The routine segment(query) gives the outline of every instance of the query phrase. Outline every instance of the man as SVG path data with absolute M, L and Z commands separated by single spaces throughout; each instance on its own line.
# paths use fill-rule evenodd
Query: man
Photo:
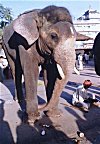
M 98 101 L 95 99 L 95 95 L 90 96 L 92 97 L 89 96 L 87 91 L 88 89 L 92 84 L 93 83 L 89 80 L 85 80 L 82 85 L 78 86 L 78 87 L 74 93 L 73 92 L 72 104 L 74 105 L 78 105 L 76 106 L 81 105 L 85 111 L 88 111 L 88 107 L 89 108 L 91 103 L 96 102 Z
M 85 63 L 88 64 L 89 58 L 89 54 L 85 53 L 84 55 L 85 59 Z
M 79 70 L 83 70 L 83 57 L 81 53 L 79 53 L 78 58 Z

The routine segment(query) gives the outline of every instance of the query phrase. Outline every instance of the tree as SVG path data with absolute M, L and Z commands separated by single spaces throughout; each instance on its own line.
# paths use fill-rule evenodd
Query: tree
M 4 19 L 8 21 L 9 22 L 11 22 L 13 19 L 11 15 L 13 15 L 11 13 L 11 9 L 9 8 L 5 8 L 4 13 Z
M 7 23 L 8 24 L 11 23 L 12 19 L 13 21 L 12 13 L 11 9 L 6 7 L 5 9 L 1 3 L 0 5 L 0 17 L 1 23 L 0 21 L 1 28 L 5 27 Z
M 4 15 L 4 9 L 5 9 L 0 3 L 0 18 L 2 19 Z

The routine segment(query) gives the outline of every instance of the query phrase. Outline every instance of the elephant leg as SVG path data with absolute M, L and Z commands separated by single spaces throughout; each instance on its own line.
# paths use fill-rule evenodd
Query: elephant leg
M 22 88 L 22 70 L 20 65 L 19 62 L 14 61 L 16 62 L 14 62 L 8 54 L 9 58 L 9 62 L 11 69 L 14 80 L 15 86 L 15 97 L 14 98 L 15 100 L 18 99 L 18 102 L 20 105 L 23 100 L 24 100 Z
M 31 53 L 30 55 L 22 46 L 19 47 L 20 51 L 21 63 L 23 71 L 25 83 L 26 97 L 26 109 L 27 119 L 29 123 L 34 123 L 34 122 L 37 118 L 39 115 L 38 110 L 38 106 L 37 91 L 37 85 L 39 73 L 38 64 L 39 63 L 35 60 L 34 62 L 33 55 L 31 57 Z
M 50 63 L 46 65 L 46 69 L 44 71 L 44 82 L 46 89 L 47 100 L 47 104 L 44 108 L 45 115 L 46 114 L 51 115 L 51 113 L 54 117 L 54 115 L 59 116 L 61 112 L 58 108 L 58 106 L 59 98 L 63 88 L 62 88 L 63 86 L 61 85 L 63 85 L 61 81 L 63 81 L 58 79 L 59 77 L 60 79 L 59 74 L 55 63 Z
M 18 101 L 19 105 L 20 104 L 24 101 L 24 98 L 22 88 L 22 71 L 20 67 L 18 66 L 16 66 L 18 64 L 15 64 L 15 82 L 16 90 Z
M 24 74 L 25 80 L 26 96 L 26 111 L 28 115 L 28 121 L 30 122 L 34 122 L 39 115 L 38 110 L 38 104 L 37 93 L 37 89 L 38 73 L 38 65 L 33 64 L 30 62 L 31 64 L 28 66 L 29 63 L 26 62 L 24 65 Z
M 11 58 L 9 58 L 9 62 L 12 73 L 14 79 L 15 87 L 15 93 L 14 100 L 17 100 L 18 98 L 18 103 L 22 103 L 21 102 L 23 99 L 22 84 L 22 74 L 19 69 L 18 66 L 16 69 L 16 65 Z
M 44 109 L 44 110 L 46 114 L 46 115 L 51 116 L 56 116 L 54 117 L 58 116 L 61 116 L 62 115 L 62 111 L 58 108 L 59 100 L 59 98 L 61 94 L 66 83 L 66 80 L 61 80 L 57 79 L 55 82 L 54 88 L 52 94 L 52 96 L 50 100 Z
M 14 62 L 11 57 L 7 54 L 6 55 L 11 69 L 12 77 L 13 75 L 14 85 L 15 83 L 15 66 Z M 15 91 L 13 99 L 16 100 L 17 100 L 17 95 L 16 84 L 15 87 Z
M 8 54 L 7 49 L 5 46 L 6 45 L 3 45 L 5 54 L 6 54 L 7 59 L 11 69 L 12 74 L 14 81 L 15 84 L 15 64 L 10 55 Z M 13 98 L 15 101 L 17 97 L 17 92 L 16 87 L 15 85 L 15 94 Z
M 55 86 L 52 96 L 52 97 L 49 102 L 45 108 L 46 115 L 49 116 L 58 117 L 62 115 L 64 113 L 59 109 L 58 105 L 59 103 L 59 99 L 65 84 L 64 83 L 63 87 L 61 82 L 58 81 L 60 80 L 57 80 Z
M 26 106 L 26 103 L 25 96 L 23 96 L 22 85 L 22 72 L 21 68 L 17 66 L 17 62 L 15 65 L 15 83 L 17 96 L 18 102 L 20 106 L 23 113 L 22 116 L 22 121 L 25 122 L 27 121 Z

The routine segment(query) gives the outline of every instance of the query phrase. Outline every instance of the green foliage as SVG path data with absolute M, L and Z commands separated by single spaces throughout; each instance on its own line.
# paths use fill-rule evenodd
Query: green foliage
M 0 4 L 0 19 L 1 23 L 0 21 L 1 28 L 6 27 L 4 26 L 8 23 L 11 23 L 12 19 L 13 21 L 12 13 L 11 9 L 6 7 L 6 8 L 2 6 L 4 5 Z

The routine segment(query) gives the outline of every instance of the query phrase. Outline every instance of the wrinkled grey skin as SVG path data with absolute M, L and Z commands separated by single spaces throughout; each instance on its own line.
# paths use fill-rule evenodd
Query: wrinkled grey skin
M 38 110 L 37 89 L 37 83 L 39 74 L 39 70 L 38 66 L 41 65 L 44 71 L 44 81 L 46 90 L 47 100 L 47 104 L 45 108 L 48 113 L 48 115 L 52 114 L 56 115 L 58 112 L 58 108 L 59 98 L 64 87 L 67 81 L 69 76 L 72 72 L 75 62 L 75 50 L 74 46 L 76 38 L 76 33 L 73 24 L 71 16 L 69 12 L 66 8 L 53 6 L 50 6 L 45 8 L 40 11 L 34 10 L 23 14 L 13 21 L 10 25 L 5 28 L 3 36 L 3 43 L 4 49 L 12 71 L 15 82 L 16 87 L 16 91 L 19 103 L 23 103 L 24 101 L 22 90 L 22 86 L 21 82 L 22 74 L 24 75 L 25 80 L 26 100 L 25 98 L 26 104 L 26 112 L 28 116 L 28 121 L 34 121 L 38 114 Z M 61 76 L 57 67 L 58 63 L 62 69 L 64 77 Z
M 93 50 L 94 54 L 94 58 L 95 70 L 98 76 L 99 75 L 100 77 L 100 32 L 99 32 L 96 37 L 94 41 Z

